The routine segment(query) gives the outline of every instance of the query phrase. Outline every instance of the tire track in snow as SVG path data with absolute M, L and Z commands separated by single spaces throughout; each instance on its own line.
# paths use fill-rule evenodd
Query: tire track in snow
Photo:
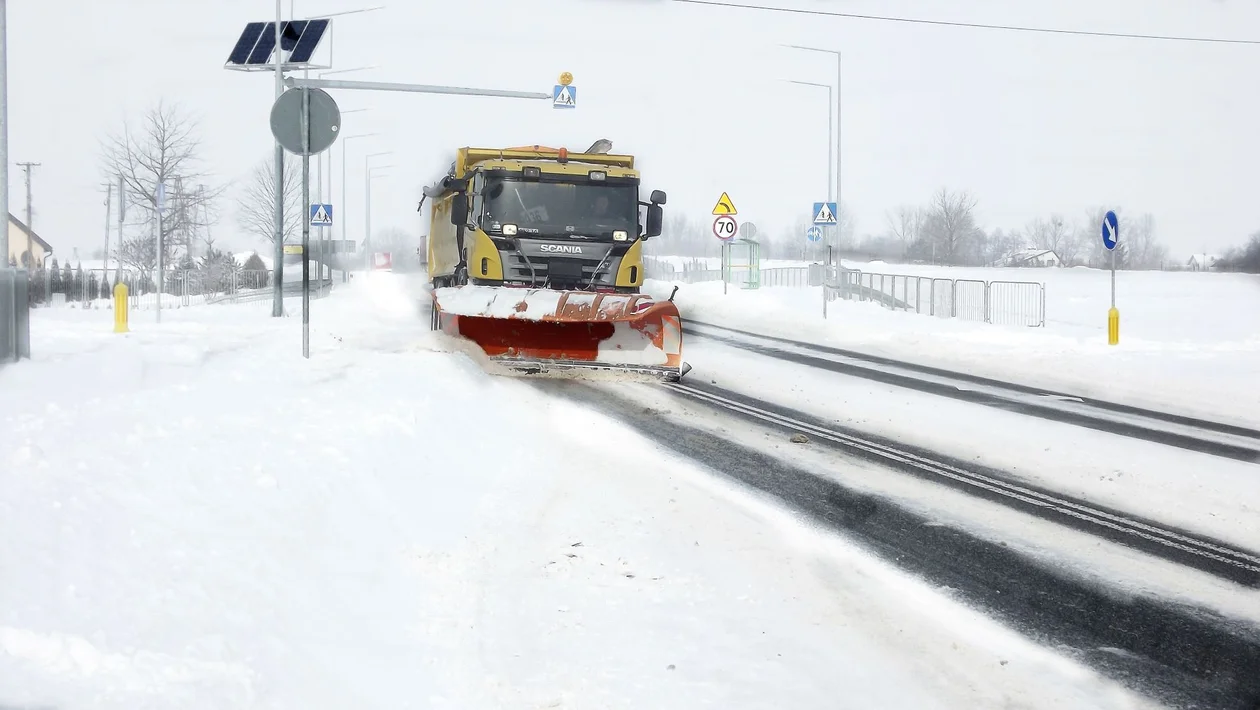
M 1260 463 L 1260 431 L 1248 428 L 1041 389 L 869 355 L 849 350 L 754 333 L 703 322 L 685 320 L 684 327 L 689 336 L 714 340 L 738 349 L 837 373 L 990 407 L 1249 463 Z

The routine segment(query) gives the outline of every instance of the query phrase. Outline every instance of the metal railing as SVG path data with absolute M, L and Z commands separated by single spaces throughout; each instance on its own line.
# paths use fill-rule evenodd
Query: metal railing
M 131 269 L 91 269 L 53 272 L 39 271 L 32 281 L 28 301 L 32 305 L 83 307 L 110 307 L 114 286 L 121 282 L 127 286 L 129 307 L 142 310 L 155 308 L 159 303 L 154 272 Z M 218 267 L 196 270 L 173 270 L 164 272 L 162 307 L 169 308 L 212 303 L 231 303 L 271 299 L 272 270 L 245 270 Z M 332 286 L 332 280 L 312 277 L 312 288 L 314 297 L 325 296 Z M 290 276 L 285 280 L 284 291 L 288 294 L 301 290 L 301 279 Z
M 974 279 L 955 279 L 869 272 L 816 264 L 811 267 L 796 267 L 761 269 L 760 286 L 802 287 L 823 285 L 825 317 L 827 303 L 837 298 L 860 301 L 876 301 L 889 308 L 939 317 L 997 324 L 1045 327 L 1045 285 L 1037 282 L 1005 281 L 986 281 Z M 678 269 L 668 262 L 644 257 L 645 273 L 648 278 L 694 283 L 722 280 L 721 270 Z
M 885 307 L 938 317 L 989 323 L 1035 327 L 1045 327 L 1045 286 L 1038 282 L 988 281 L 968 279 L 952 279 L 846 270 L 832 267 L 824 285 L 824 318 L 826 314 L 826 303 L 838 299 L 878 302 Z
M 809 285 L 808 280 L 809 269 L 805 267 L 779 267 L 781 268 L 760 269 L 760 286 L 775 287 L 805 287 Z
M 4 268 L 0 270 L 0 364 L 11 362 L 30 357 L 30 338 L 29 315 L 30 310 L 29 279 L 27 271 L 23 269 Z

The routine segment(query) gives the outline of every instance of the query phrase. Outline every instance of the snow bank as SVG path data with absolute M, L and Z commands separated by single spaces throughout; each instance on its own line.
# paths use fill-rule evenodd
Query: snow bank
M 839 697 L 854 707 L 1135 707 L 1141 704 L 1112 683 L 954 603 L 937 591 L 662 452 L 623 425 L 511 379 L 486 377 L 470 360 L 450 355 L 416 307 L 423 293 L 395 274 L 375 274 L 312 304 L 310 360 L 300 357 L 300 321 L 247 305 L 175 310 L 161 324 L 133 318 L 131 335 L 113 335 L 108 311 L 39 311 L 33 319 L 34 360 L 0 369 L 0 612 L 0 704 L 60 708 L 631 707 L 833 707 Z
M 684 317 L 797 340 L 820 343 L 1040 387 L 1253 426 L 1260 425 L 1260 389 L 1244 385 L 1260 381 L 1260 323 L 1253 315 L 1260 293 L 1256 280 L 1227 274 L 1168 274 L 1146 274 L 1153 305 L 1145 309 L 1121 305 L 1121 343 L 1110 347 L 1104 334 L 1106 304 L 1087 304 L 1098 299 L 1081 290 L 1074 296 L 1052 283 L 1047 288 L 1048 327 L 1032 328 L 996 325 L 893 311 L 869 302 L 833 301 L 823 319 L 821 288 L 765 288 L 754 291 L 731 289 L 723 296 L 721 282 L 681 285 L 674 299 Z M 1058 325 L 1087 311 L 1099 317 L 1097 328 Z M 1193 282 L 1213 284 L 1213 290 L 1169 287 L 1187 276 L 1199 277 Z M 645 288 L 658 297 L 668 295 L 674 284 L 652 280 Z M 992 269 L 1014 275 L 1048 273 L 1052 270 Z M 1163 289 L 1167 294 L 1157 299 L 1154 293 Z M 1205 316 L 1214 309 L 1222 315 Z M 1159 277 L 1169 277 L 1161 287 Z

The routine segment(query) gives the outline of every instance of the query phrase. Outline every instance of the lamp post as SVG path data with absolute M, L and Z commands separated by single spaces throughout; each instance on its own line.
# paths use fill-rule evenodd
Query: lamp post
M 341 192 L 341 201 L 342 205 L 340 238 L 344 241 L 348 239 L 346 216 L 346 207 L 347 203 L 346 190 L 347 180 L 346 176 L 347 154 L 347 144 L 352 140 L 360 138 L 371 137 L 378 135 L 376 132 L 368 133 L 358 134 L 341 139 L 342 151 Z M 343 281 L 346 279 L 347 275 L 343 269 Z
M 842 140 L 842 52 L 838 50 L 833 50 L 807 46 L 789 44 L 783 46 L 795 49 L 832 54 L 836 55 L 835 110 L 835 150 L 836 154 L 835 189 L 835 197 L 837 204 L 837 212 L 843 211 L 841 170 Z M 842 226 L 841 216 L 837 214 L 837 229 Z
M 374 166 L 367 168 L 365 180 L 365 186 L 366 190 L 365 199 L 366 231 L 368 236 L 365 240 L 365 244 L 370 243 L 371 205 L 371 194 L 372 180 L 378 177 L 387 177 L 384 175 L 374 174 L 374 171 L 392 167 L 394 165 L 386 165 L 382 166 Z M 365 248 L 365 256 L 368 254 Z
M 833 86 L 826 84 L 794 80 L 789 80 L 790 83 L 827 89 L 828 97 L 828 148 L 827 152 L 828 158 L 828 173 L 826 194 L 829 201 L 837 198 L 833 190 L 831 157 L 833 148 L 833 120 L 832 105 Z M 837 234 L 839 229 L 839 216 L 837 216 Z M 839 242 L 833 234 L 832 242 Z M 839 211 L 839 205 L 837 199 L 837 211 Z
M 0 0 L 0 212 L 4 213 L 5 221 L 4 229 L 0 231 L 0 253 L 5 261 L 0 268 L 7 268 L 10 254 L 9 233 L 9 170 L 8 142 L 9 124 L 7 102 L 8 95 L 7 86 L 7 59 L 8 49 L 7 26 L 7 0 Z M 28 264 L 33 264 L 33 253 L 28 259 Z
M 370 180 L 372 168 L 370 164 L 372 158 L 387 155 L 392 155 L 395 151 L 382 151 L 374 153 L 368 154 L 364 157 L 365 182 L 365 231 L 363 243 L 366 256 L 366 247 L 370 242 L 371 234 L 370 230 L 371 220 L 370 200 L 371 186 Z
M 317 156 L 317 186 L 316 191 L 318 203 L 322 204 L 324 199 L 323 189 L 324 185 L 324 177 L 323 164 L 326 156 L 329 163 L 329 196 L 331 196 L 332 166 L 331 167 L 332 151 L 328 150 Z M 322 293 L 324 286 L 323 276 L 328 254 L 327 244 L 329 240 L 328 233 L 328 228 L 321 228 L 319 244 L 320 282 L 319 287 Z M 369 111 L 371 108 L 359 108 L 340 111 L 341 115 Z M 323 72 L 319 76 L 330 73 L 354 71 L 370 67 L 363 67 L 354 69 L 338 70 L 331 72 Z M 328 264 L 328 277 L 331 282 L 333 273 L 332 266 Z M 344 199 L 342 204 L 336 207 L 341 210 L 345 209 Z M 343 148 L 343 161 L 344 159 L 344 146 Z

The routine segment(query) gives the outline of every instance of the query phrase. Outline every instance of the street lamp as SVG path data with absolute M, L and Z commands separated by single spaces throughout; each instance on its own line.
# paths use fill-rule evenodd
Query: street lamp
M 835 179 L 835 195 L 838 212 L 842 210 L 841 165 L 842 142 L 841 135 L 842 118 L 841 114 L 842 102 L 842 53 L 839 51 L 799 45 L 788 44 L 783 46 L 800 50 L 835 54 L 837 61 L 837 71 L 835 87 L 835 102 L 836 106 L 835 117 L 836 130 L 835 135 L 836 164 Z M 837 228 L 840 224 L 840 215 L 837 215 Z
M 807 86 L 827 89 L 828 97 L 828 149 L 827 153 L 828 159 L 828 173 L 826 194 L 828 201 L 835 199 L 835 194 L 832 190 L 832 167 L 830 159 L 833 146 L 833 124 L 832 105 L 833 86 L 826 84 L 794 80 L 787 80 L 791 83 Z M 838 243 L 839 221 L 839 216 L 835 215 L 837 220 L 836 233 L 827 241 L 831 243 Z M 837 213 L 839 210 L 839 205 L 837 199 Z
M 372 132 L 353 135 L 339 139 L 342 146 L 341 196 L 341 216 L 339 236 L 343 241 L 348 239 L 346 222 L 347 206 L 346 187 L 347 183 L 346 174 L 347 155 L 346 154 L 348 142 L 354 139 L 377 136 L 377 133 Z M 343 281 L 349 276 L 343 271 Z
M 366 245 L 370 240 L 371 235 L 370 230 L 371 219 L 370 202 L 371 182 L 370 184 L 372 167 L 369 164 L 372 158 L 387 155 L 392 155 L 395 151 L 382 151 L 365 155 L 364 161 L 365 175 L 365 229 L 364 244 Z
M 828 157 L 828 176 L 826 193 L 829 199 L 833 198 L 835 194 L 832 190 L 832 166 L 830 160 L 833 149 L 833 130 L 834 126 L 833 121 L 832 104 L 833 86 L 826 84 L 794 80 L 787 80 L 791 83 L 802 85 L 827 89 L 828 97 L 828 149 L 827 153 Z
M 366 193 L 365 198 L 366 230 L 365 245 L 370 243 L 371 205 L 371 181 L 378 177 L 388 177 L 385 175 L 373 174 L 373 171 L 393 167 L 393 165 L 386 165 L 382 166 L 375 166 L 367 168 L 367 173 L 365 177 L 365 183 Z M 365 249 L 365 256 L 367 256 L 367 250 Z

